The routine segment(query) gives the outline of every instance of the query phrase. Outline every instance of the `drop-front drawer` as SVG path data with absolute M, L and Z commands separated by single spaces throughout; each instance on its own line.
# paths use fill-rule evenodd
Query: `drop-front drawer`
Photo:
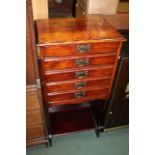
M 54 58 L 50 57 L 45 57 L 43 63 L 44 70 L 61 69 L 66 69 L 80 67 L 86 67 L 91 66 L 106 65 L 113 64 L 115 63 L 116 53 L 112 53 L 111 55 L 94 55 L 93 57 L 93 55 L 73 57 Z
M 46 89 L 48 93 L 53 92 L 69 91 L 74 90 L 88 89 L 91 88 L 106 88 L 110 86 L 111 78 L 109 78 L 107 79 L 91 80 L 88 81 L 84 80 L 86 81 L 81 80 L 77 81 L 65 82 L 51 83 L 47 83 L 46 85 Z
M 58 71 L 53 72 L 55 71 L 49 71 L 45 72 L 45 76 L 44 77 L 47 83 L 48 82 L 65 81 L 78 79 L 95 78 L 104 78 L 111 77 L 113 72 L 113 66 L 109 66 L 105 67 L 96 68 L 80 69 L 69 70 L 65 71 L 67 70 L 60 71 L 56 72 Z
M 102 96 L 107 96 L 108 94 L 108 92 L 109 88 L 104 88 L 106 89 L 92 90 L 78 91 L 74 92 L 70 92 L 64 93 L 66 92 L 62 93 L 47 93 L 47 98 L 48 102 L 62 101 L 64 100 L 79 99 L 87 97 L 99 96 L 104 95 Z
M 61 45 L 63 44 L 57 45 L 52 45 L 43 47 L 39 47 L 41 48 L 41 56 L 50 56 L 54 57 L 63 56 L 83 55 L 94 54 L 102 54 L 108 52 L 117 52 L 120 42 L 99 42 L 101 43 L 97 43 L 77 44 L 71 44 Z

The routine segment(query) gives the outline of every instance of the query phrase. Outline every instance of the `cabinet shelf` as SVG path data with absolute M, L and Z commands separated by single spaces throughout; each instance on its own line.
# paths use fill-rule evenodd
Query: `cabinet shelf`
M 49 108 L 50 126 L 50 134 L 54 136 L 57 135 L 61 135 L 69 133 L 74 132 L 80 131 L 93 129 L 97 128 L 97 126 L 99 121 L 98 117 L 99 119 L 101 112 L 104 109 L 100 109 L 98 108 L 101 103 L 97 104 L 99 103 L 95 104 L 93 102 L 93 106 L 92 108 L 91 103 L 81 103 L 83 104 L 73 105 L 55 106 Z M 96 112 L 94 114 L 94 111 L 98 111 Z M 102 104 L 103 106 L 103 101 Z M 97 121 L 96 119 L 97 117 Z

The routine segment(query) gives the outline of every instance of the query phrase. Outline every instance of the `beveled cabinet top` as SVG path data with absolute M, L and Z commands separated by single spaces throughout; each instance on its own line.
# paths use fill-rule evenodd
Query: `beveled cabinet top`
M 97 16 L 90 16 L 83 18 L 63 18 L 51 19 L 47 19 L 37 20 L 37 26 L 38 46 L 53 44 L 62 43 L 70 43 L 83 41 L 81 42 L 95 42 L 99 40 L 109 41 L 110 40 L 114 40 L 123 41 L 125 40 L 123 36 L 114 29 L 110 24 L 106 22 L 106 21 L 101 14 Z

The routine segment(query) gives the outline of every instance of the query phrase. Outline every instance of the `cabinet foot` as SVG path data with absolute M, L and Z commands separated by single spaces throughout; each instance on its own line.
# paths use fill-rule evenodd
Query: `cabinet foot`
M 100 132 L 103 132 L 103 126 L 98 126 L 95 130 L 95 132 L 98 139 L 100 136 Z
M 100 130 L 97 128 L 96 127 L 95 132 L 98 139 L 100 136 Z
M 52 135 L 49 135 L 49 146 L 52 147 Z

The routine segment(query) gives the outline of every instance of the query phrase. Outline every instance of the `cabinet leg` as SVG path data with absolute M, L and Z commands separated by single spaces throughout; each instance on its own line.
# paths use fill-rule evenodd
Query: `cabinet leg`
M 100 132 L 103 132 L 104 129 L 103 126 L 98 126 L 95 128 L 95 132 L 98 139 L 100 136 Z
M 98 139 L 100 136 L 100 130 L 97 128 L 96 127 L 95 132 Z
M 52 147 L 52 137 L 53 136 L 49 135 L 49 146 Z

